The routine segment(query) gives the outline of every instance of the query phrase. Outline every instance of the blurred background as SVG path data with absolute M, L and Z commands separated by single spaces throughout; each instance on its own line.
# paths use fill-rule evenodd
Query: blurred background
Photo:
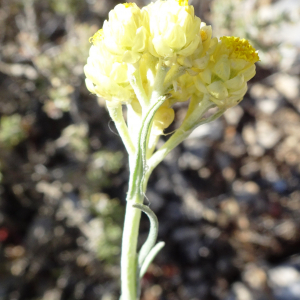
M 119 263 L 121 236 L 128 176 L 127 157 L 120 139 L 106 111 L 85 88 L 83 69 L 90 45 L 88 40 L 101 26 L 108 13 L 119 1 L 108 0 L 0 0 L 0 265 L 0 300 L 46 300 L 88 299 L 116 300 L 119 296 Z M 261 60 L 257 65 L 257 75 L 250 83 L 249 90 L 241 104 L 227 111 L 223 117 L 213 123 L 200 127 L 159 166 L 151 178 L 147 195 L 160 221 L 159 240 L 166 240 L 166 246 L 151 266 L 142 283 L 144 300 L 300 300 L 300 294 L 300 84 L 300 0 L 202 0 L 190 2 L 203 21 L 213 25 L 214 36 L 233 35 L 248 38 L 259 52 Z M 141 242 L 147 237 L 148 221 L 144 216 L 141 225 Z M 141 7 L 149 1 L 135 1 Z M 183 108 L 178 107 L 177 116 L 184 113 Z

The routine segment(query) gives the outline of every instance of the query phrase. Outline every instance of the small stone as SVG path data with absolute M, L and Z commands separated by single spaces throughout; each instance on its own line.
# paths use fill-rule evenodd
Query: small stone
M 260 111 L 266 114 L 270 115 L 274 113 L 280 106 L 282 103 L 282 96 L 273 88 L 268 87 L 264 85 L 257 83 L 258 84 L 254 84 L 250 90 L 250 94 L 255 100 L 256 105 Z
M 222 172 L 223 177 L 228 181 L 230 181 L 234 180 L 234 179 L 236 175 L 236 173 L 233 168 L 227 167 L 223 169 Z
M 193 154 L 189 152 L 184 152 L 180 157 L 178 161 L 178 164 L 181 170 L 190 169 L 195 170 L 199 170 L 204 164 L 204 160 Z
M 292 284 L 298 282 L 300 283 L 300 274 L 298 270 L 292 266 L 290 265 L 283 265 L 273 268 L 268 271 L 268 275 L 270 284 L 274 287 L 288 287 Z
M 230 199 L 225 200 L 221 202 L 220 206 L 223 212 L 224 211 L 228 216 L 233 217 L 238 216 L 238 215 L 240 212 L 240 208 L 238 204 L 234 198 L 230 198 Z
M 246 164 L 241 167 L 240 172 L 242 176 L 247 178 L 251 178 L 256 175 L 259 171 L 260 169 L 260 165 L 256 162 L 253 161 Z
M 249 263 L 246 267 L 244 272 L 242 276 L 243 276 L 244 280 L 250 287 L 254 289 L 258 289 L 262 290 L 265 286 L 267 281 L 267 276 L 265 271 L 261 268 L 252 263 Z
M 274 82 L 274 84 L 277 90 L 281 92 L 287 99 L 291 100 L 297 98 L 299 94 L 299 87 L 300 85 L 299 80 L 297 77 L 288 75 L 289 74 L 282 74 L 278 73 L 272 78 Z
M 255 145 L 256 143 L 256 135 L 255 130 L 253 126 L 248 125 L 243 128 L 242 135 L 243 138 L 246 143 L 246 144 L 251 145 Z
M 258 121 L 256 125 L 256 129 L 257 133 L 256 135 L 258 144 L 265 148 L 266 149 L 270 149 L 274 147 L 277 144 L 281 137 L 281 132 L 275 128 L 269 123 L 265 121 Z
M 276 235 L 285 240 L 291 240 L 296 237 L 297 233 L 297 227 L 295 223 L 291 220 L 286 220 L 281 223 L 282 224 L 277 225 L 274 229 Z
M 210 255 L 210 251 L 209 248 L 208 248 L 204 246 L 203 246 L 199 248 L 199 253 L 200 257 L 207 257 Z
M 224 114 L 224 116 L 226 120 L 229 125 L 237 125 L 244 114 L 244 112 L 241 106 L 236 106 L 227 110 Z
M 244 215 L 239 215 L 237 219 L 237 226 L 242 230 L 248 230 L 250 225 L 250 223 L 248 217 Z
M 289 264 L 281 265 L 277 267 L 273 268 L 268 271 L 269 285 L 272 289 L 274 295 L 276 299 L 283 300 L 287 299 L 292 300 L 296 300 L 300 299 L 300 273 L 297 269 L 297 262 L 296 266 Z
M 254 300 L 254 299 L 250 291 L 244 284 L 240 282 L 237 282 L 233 284 L 232 288 L 234 295 L 235 293 L 236 299 L 237 300 Z
M 279 193 L 283 193 L 287 191 L 288 187 L 287 183 L 283 180 L 280 179 L 274 182 L 273 183 L 273 188 Z
M 261 101 L 257 102 L 257 106 L 260 111 L 266 114 L 271 115 L 279 108 L 281 100 L 281 98 L 275 98 L 273 99 L 262 99 Z
M 59 288 L 56 288 L 52 289 L 46 290 L 43 296 L 42 300 L 54 300 L 59 299 L 61 298 L 62 290 L 58 289 Z
M 253 181 L 243 182 L 239 180 L 238 180 L 234 182 L 232 186 L 234 194 L 239 198 L 242 200 L 249 200 L 256 196 L 259 192 L 260 191 L 260 187 L 254 182 Z
M 261 157 L 263 156 L 265 152 L 264 148 L 259 145 L 255 144 L 257 145 L 252 145 L 247 148 L 247 151 L 250 156 L 257 157 Z
M 200 139 L 206 137 L 207 137 L 211 140 L 220 140 L 223 135 L 223 131 L 224 129 L 223 122 L 219 119 L 215 121 L 207 124 L 204 124 L 196 128 L 187 139 L 191 139 L 195 138 Z
M 211 176 L 211 172 L 208 168 L 204 167 L 202 168 L 198 171 L 198 173 L 199 177 L 205 179 L 209 178 Z

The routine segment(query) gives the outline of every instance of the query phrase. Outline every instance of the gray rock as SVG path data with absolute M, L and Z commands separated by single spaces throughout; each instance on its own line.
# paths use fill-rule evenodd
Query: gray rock
M 207 137 L 212 140 L 219 140 L 223 135 L 223 131 L 224 129 L 223 122 L 219 119 L 215 121 L 207 124 L 204 124 L 196 128 L 191 134 L 188 138 L 188 139 L 192 139 L 195 138 L 200 139 L 206 137 Z
M 281 137 L 281 131 L 277 129 L 271 125 L 271 123 L 264 121 L 260 120 L 262 121 L 258 121 L 256 125 L 256 129 L 257 143 L 261 146 L 266 149 L 270 149 L 274 147 L 279 141 Z
M 244 114 L 244 112 L 241 106 L 236 106 L 227 110 L 224 114 L 224 116 L 228 124 L 233 125 L 237 125 Z
M 244 182 L 240 180 L 236 180 L 233 184 L 232 187 L 234 195 L 240 200 L 249 201 L 256 198 L 260 191 L 260 188 L 255 182 L 251 181 Z
M 276 300 L 300 300 L 300 272 L 296 268 L 296 267 L 291 264 L 286 264 L 273 268 L 268 271 L 269 280 L 269 284 L 273 291 Z
M 281 106 L 283 102 L 283 98 L 278 92 L 276 89 L 257 83 L 258 84 L 255 84 L 251 87 L 250 92 L 251 96 L 255 99 L 255 103 L 258 109 L 262 112 L 266 114 L 271 115 Z

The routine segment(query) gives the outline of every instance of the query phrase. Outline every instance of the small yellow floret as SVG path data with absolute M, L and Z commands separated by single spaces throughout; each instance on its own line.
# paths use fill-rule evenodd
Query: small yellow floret
M 135 5 L 135 3 L 123 3 L 123 5 L 127 8 L 136 6 Z
M 202 41 L 203 43 L 206 39 L 207 41 L 208 35 L 207 34 L 204 30 L 200 30 L 200 33 Z
M 103 38 L 103 29 L 98 30 L 94 35 L 92 35 L 94 36 L 89 38 L 89 42 L 94 44 L 95 46 L 95 43 L 100 42 L 102 39 L 103 41 L 104 36 Z
M 188 0 L 176 0 L 180 6 L 188 6 Z
M 225 46 L 227 48 L 231 50 L 232 52 L 230 56 L 232 57 L 230 58 L 240 58 L 252 63 L 259 61 L 259 57 L 254 47 L 251 46 L 248 40 L 235 37 L 224 36 L 220 38 L 220 39 Z

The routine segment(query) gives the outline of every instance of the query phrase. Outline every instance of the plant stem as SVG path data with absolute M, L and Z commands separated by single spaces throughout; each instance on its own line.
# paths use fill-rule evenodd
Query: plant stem
M 122 111 L 122 107 L 121 104 L 110 104 L 107 100 L 107 107 L 110 115 L 115 124 L 119 134 L 122 140 L 129 155 L 130 156 L 134 155 L 135 151 L 135 148 L 132 142 L 131 138 L 129 134 L 128 128 L 125 122 Z
M 156 76 L 154 82 L 152 91 L 150 99 L 150 106 L 152 106 L 163 94 L 164 96 L 165 90 L 164 85 L 164 81 L 168 72 L 170 68 L 165 65 L 162 59 L 159 59 L 159 61 Z
M 159 64 L 151 95 L 151 99 L 149 105 L 144 107 L 141 127 L 137 127 L 139 132 L 136 142 L 134 155 L 129 155 L 130 171 L 129 184 L 128 191 L 122 242 L 121 265 L 121 289 L 122 291 L 121 300 L 136 300 L 139 295 L 139 271 L 137 253 L 137 244 L 139 228 L 139 224 L 141 215 L 141 210 L 131 206 L 134 204 L 143 204 L 144 194 L 146 190 L 146 185 L 142 185 L 144 178 L 144 174 L 147 167 L 146 151 L 148 146 L 148 137 L 154 115 L 158 109 L 165 100 L 163 83 L 169 68 L 165 66 L 161 60 Z M 145 96 L 140 78 L 137 73 L 134 75 L 135 70 L 133 68 L 131 83 L 140 98 L 145 98 Z M 151 249 L 146 251 L 142 250 L 148 253 Z
M 138 64 L 137 63 L 135 64 L 128 64 L 128 73 L 130 81 L 130 83 L 132 87 L 133 88 L 137 98 L 142 107 L 146 107 L 149 103 L 149 99 L 145 91 L 143 86 L 140 72 Z
M 169 87 L 173 82 L 173 81 L 177 79 L 181 76 L 186 72 L 186 68 L 185 68 L 181 66 L 175 66 L 173 69 L 171 68 L 169 73 L 165 80 L 164 84 L 164 88 L 166 89 L 170 88 Z
M 167 156 L 169 152 L 182 142 L 183 140 L 189 136 L 195 127 L 197 127 L 197 122 L 200 126 L 200 120 L 203 115 L 212 107 L 212 102 L 204 98 L 199 102 L 198 107 L 194 109 L 190 116 L 185 119 L 182 124 L 175 132 L 165 143 L 162 147 L 155 152 L 147 162 L 148 168 L 144 176 L 144 187 L 147 186 L 147 183 L 150 176 L 155 167 Z
M 132 203 L 141 204 L 143 200 L 143 196 L 139 193 L 136 193 L 133 198 L 127 200 L 126 210 L 125 217 L 122 242 L 121 270 L 121 280 L 122 300 L 136 300 L 137 272 L 136 274 L 137 266 L 137 244 L 139 229 L 139 225 L 141 214 L 141 210 L 132 207 Z

